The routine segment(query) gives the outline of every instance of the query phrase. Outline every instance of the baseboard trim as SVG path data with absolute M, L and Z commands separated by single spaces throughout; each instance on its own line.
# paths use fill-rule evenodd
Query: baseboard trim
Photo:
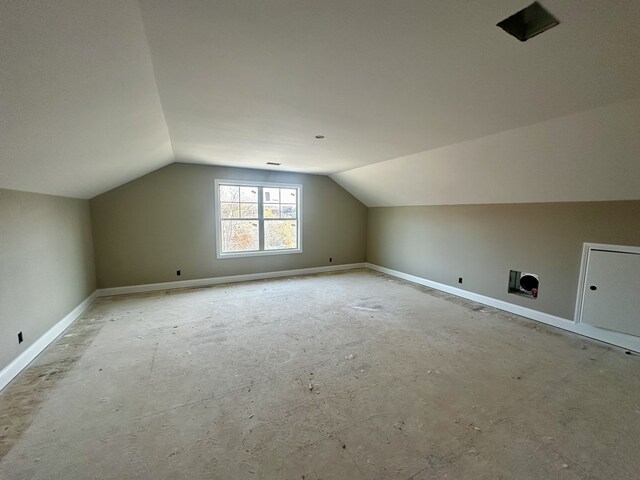
M 40 337 L 4 368 L 0 372 L 0 392 L 48 346 L 74 322 L 78 318 L 87 310 L 98 296 L 96 291 L 91 294 L 68 314 Z
M 612 331 L 602 329 L 589 325 L 531 309 L 483 295 L 478 294 L 420 277 L 370 263 L 365 263 L 366 268 L 383 273 L 467 299 L 502 310 L 580 335 L 632 351 L 640 353 L 640 338 Z
M 365 268 L 365 263 L 336 265 L 279 271 L 190 280 L 131 286 L 99 289 L 94 292 L 51 328 L 4 368 L 0 372 L 0 392 L 48 346 L 88 309 L 97 298 L 107 296 L 185 288 L 207 286 L 228 283 L 233 283 L 264 279 L 305 275 L 361 268 Z
M 96 294 L 100 297 L 118 295 L 139 293 L 177 289 L 209 286 L 228 283 L 234 283 L 274 278 L 305 275 L 361 268 L 365 268 L 365 263 L 354 263 L 350 264 L 336 265 L 269 272 L 198 279 L 139 285 L 98 289 Z
M 8 365 L 0 371 L 0 392 L 48 346 L 88 309 L 97 298 L 107 296 L 205 286 L 265 279 L 296 276 L 363 268 L 367 268 L 418 284 L 432 288 L 534 320 L 609 344 L 640 353 L 640 338 L 583 324 L 489 297 L 370 263 L 355 263 L 348 264 L 229 276 L 141 285 L 100 289 L 95 291 L 38 339 Z

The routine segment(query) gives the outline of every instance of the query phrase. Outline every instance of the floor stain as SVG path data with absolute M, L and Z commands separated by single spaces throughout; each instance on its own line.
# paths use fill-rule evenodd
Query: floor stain
M 121 478 L 190 480 L 196 478 L 303 478 L 307 479 L 384 478 L 423 480 L 435 478 L 524 479 L 636 478 L 640 460 L 636 454 L 640 429 L 640 358 L 493 308 L 365 270 L 176 291 L 101 299 L 0 395 L 1 478 L 84 480 L 89 470 L 94 478 Z M 361 312 L 353 306 L 376 310 Z
M 73 335 L 64 334 L 53 343 L 44 351 L 19 375 L 5 388 L 0 397 L 0 460 L 10 451 L 27 429 L 37 414 L 41 405 L 46 399 L 48 394 L 67 374 L 74 366 L 99 332 L 104 323 L 93 316 L 86 316 L 76 321 L 73 327 Z

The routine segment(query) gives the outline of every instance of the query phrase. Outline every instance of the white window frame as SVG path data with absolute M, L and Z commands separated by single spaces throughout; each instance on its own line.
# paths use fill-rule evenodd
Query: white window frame
M 214 179 L 214 199 L 216 238 L 216 257 L 217 259 L 290 254 L 302 253 L 302 236 L 303 188 L 302 184 L 274 183 L 257 181 Z M 253 186 L 259 188 L 297 188 L 297 248 L 293 249 L 267 250 L 255 250 L 243 252 L 234 252 L 226 253 L 222 252 L 222 236 L 220 204 L 220 185 L 241 186 Z M 262 193 L 258 194 L 258 210 L 259 238 L 264 239 L 264 221 L 262 208 L 263 204 Z M 259 242 L 260 248 L 264 248 L 263 240 Z

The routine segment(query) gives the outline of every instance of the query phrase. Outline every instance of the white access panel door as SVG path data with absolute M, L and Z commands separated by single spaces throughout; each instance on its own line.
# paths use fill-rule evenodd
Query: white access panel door
M 599 327 L 640 337 L 640 254 L 627 253 L 597 250 L 591 250 L 589 255 L 583 297 L 582 322 Z

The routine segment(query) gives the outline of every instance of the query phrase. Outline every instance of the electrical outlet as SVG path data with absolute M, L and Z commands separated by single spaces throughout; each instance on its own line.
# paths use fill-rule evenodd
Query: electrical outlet
M 18 333 L 18 342 L 19 344 L 23 342 L 23 333 L 22 331 Z
M 332 263 L 332 257 L 329 258 L 329 263 Z
M 463 278 L 461 277 L 458 278 L 458 283 L 461 284 L 463 283 Z
M 177 276 L 181 276 L 181 270 L 177 270 L 176 273 Z

